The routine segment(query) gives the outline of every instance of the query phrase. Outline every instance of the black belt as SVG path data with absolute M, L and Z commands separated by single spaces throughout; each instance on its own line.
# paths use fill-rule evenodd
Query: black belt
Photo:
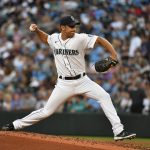
M 75 76 L 71 77 L 62 77 L 60 74 L 59 78 L 61 79 L 68 80 L 75 80 L 80 78 L 84 76 L 85 76 L 85 71 L 83 74 L 79 74 Z

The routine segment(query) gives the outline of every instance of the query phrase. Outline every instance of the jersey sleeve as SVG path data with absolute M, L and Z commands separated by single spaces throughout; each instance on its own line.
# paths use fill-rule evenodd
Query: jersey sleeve
M 85 49 L 92 49 L 93 48 L 96 41 L 98 37 L 99 36 L 88 34 L 83 34 L 83 42 Z
M 57 36 L 57 34 L 55 32 L 54 34 L 48 35 L 47 40 L 48 43 L 52 50 L 54 47 L 54 42 Z
M 50 46 L 52 42 L 51 39 L 51 35 L 48 35 L 47 40 L 47 41 Z

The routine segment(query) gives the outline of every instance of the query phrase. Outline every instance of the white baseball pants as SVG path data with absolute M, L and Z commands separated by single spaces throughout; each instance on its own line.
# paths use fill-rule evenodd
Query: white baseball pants
M 81 78 L 76 80 L 68 80 L 58 79 L 57 83 L 50 97 L 49 98 L 47 103 L 44 108 L 34 111 L 25 117 L 21 119 L 15 120 L 13 123 L 15 129 L 21 129 L 28 126 L 32 125 L 45 118 L 53 114 L 58 107 L 59 106 L 63 103 L 64 103 L 66 99 L 74 95 L 79 94 L 86 94 L 87 96 L 92 98 L 96 100 L 100 103 L 102 109 L 109 120 L 112 126 L 112 128 L 114 135 L 116 135 L 120 133 L 123 129 L 123 126 L 112 103 L 111 99 L 108 93 L 101 87 L 96 83 L 91 80 L 88 76 L 85 76 Z

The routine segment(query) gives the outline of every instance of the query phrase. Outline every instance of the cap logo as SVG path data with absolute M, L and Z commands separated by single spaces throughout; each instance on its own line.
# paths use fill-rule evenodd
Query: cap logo
M 72 15 L 71 18 L 74 22 L 75 20 L 75 19 Z

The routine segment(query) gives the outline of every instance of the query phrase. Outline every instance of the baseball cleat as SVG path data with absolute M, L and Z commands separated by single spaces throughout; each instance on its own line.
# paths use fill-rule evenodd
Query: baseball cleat
M 130 139 L 130 140 L 135 138 L 136 136 L 136 134 L 134 133 L 129 133 L 123 130 L 120 134 L 116 135 L 114 138 L 115 141 L 120 141 L 126 139 Z
M 2 127 L 1 130 L 2 131 L 11 131 L 15 130 L 14 126 L 11 122 L 11 124 L 7 124 Z

